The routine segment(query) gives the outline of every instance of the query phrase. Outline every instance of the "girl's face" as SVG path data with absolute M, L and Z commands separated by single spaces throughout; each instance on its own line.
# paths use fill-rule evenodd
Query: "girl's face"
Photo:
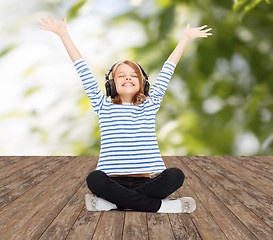
M 115 72 L 114 82 L 115 82 L 117 92 L 121 98 L 122 102 L 132 102 L 133 98 L 138 92 L 140 88 L 139 81 L 137 74 L 133 68 L 128 65 L 123 63 L 118 66 Z

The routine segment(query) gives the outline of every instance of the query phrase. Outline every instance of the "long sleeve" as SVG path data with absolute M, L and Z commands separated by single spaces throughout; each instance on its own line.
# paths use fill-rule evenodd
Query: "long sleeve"
M 102 92 L 99 87 L 98 83 L 94 78 L 84 59 L 84 57 L 73 62 L 77 72 L 81 79 L 86 93 L 91 102 L 91 104 L 96 114 L 99 115 L 99 110 L 101 109 L 102 105 L 105 100 L 106 97 Z
M 161 102 L 163 99 L 163 97 L 167 88 L 169 81 L 173 74 L 176 66 L 177 65 L 170 61 L 166 61 L 163 66 L 156 80 L 152 86 L 150 90 L 150 96 L 155 106 L 156 113 L 159 110 Z

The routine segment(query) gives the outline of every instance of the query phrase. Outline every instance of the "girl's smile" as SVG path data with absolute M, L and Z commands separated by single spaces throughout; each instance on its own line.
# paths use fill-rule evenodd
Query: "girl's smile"
M 136 86 L 131 82 L 125 82 L 122 86 L 124 87 L 131 86 Z

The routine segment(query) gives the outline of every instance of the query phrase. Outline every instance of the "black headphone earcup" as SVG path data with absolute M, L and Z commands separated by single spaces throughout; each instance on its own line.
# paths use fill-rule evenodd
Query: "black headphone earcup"
M 148 96 L 150 85 L 149 80 L 148 82 L 145 78 L 143 81 L 144 95 L 147 96 Z
M 111 96 L 111 98 L 115 98 L 113 97 L 117 96 L 116 87 L 113 79 L 111 79 L 107 81 L 108 85 L 107 84 L 108 91 L 107 89 L 108 93 L 108 96 Z
M 106 95 L 107 97 L 111 96 L 111 89 L 110 84 L 108 79 L 105 83 L 105 89 Z

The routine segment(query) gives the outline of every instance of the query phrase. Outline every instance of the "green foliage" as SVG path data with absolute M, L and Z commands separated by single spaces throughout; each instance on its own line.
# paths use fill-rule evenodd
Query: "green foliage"
M 78 14 L 78 12 L 81 8 L 87 1 L 88 0 L 82 0 L 77 2 L 69 9 L 69 10 L 67 14 L 67 18 L 66 16 L 67 21 L 71 20 L 71 19 L 76 17 Z
M 235 11 L 236 12 L 240 12 L 244 14 L 246 14 L 246 13 L 254 8 L 259 4 L 263 2 L 268 3 L 266 4 L 271 4 L 271 0 L 239 0 L 234 3 L 233 8 Z
M 10 52 L 15 49 L 16 46 L 14 45 L 9 45 L 9 46 L 5 48 L 5 49 L 0 52 L 0 57 L 2 57 Z
M 79 99 L 77 105 L 78 103 L 78 105 L 82 111 L 86 111 L 89 110 L 91 105 L 90 102 L 89 98 L 86 96 L 83 97 Z
M 39 89 L 40 91 L 40 87 L 33 87 L 29 88 L 25 93 L 24 96 L 26 97 L 38 91 Z
M 157 0 L 158 5 L 163 8 L 166 8 L 172 5 L 173 3 L 173 1 L 171 0 Z
M 162 12 L 159 16 L 160 19 L 159 30 L 158 40 L 164 39 L 168 33 L 169 33 L 172 28 L 174 22 L 175 10 L 175 6 L 173 5 L 171 5 L 163 11 Z

